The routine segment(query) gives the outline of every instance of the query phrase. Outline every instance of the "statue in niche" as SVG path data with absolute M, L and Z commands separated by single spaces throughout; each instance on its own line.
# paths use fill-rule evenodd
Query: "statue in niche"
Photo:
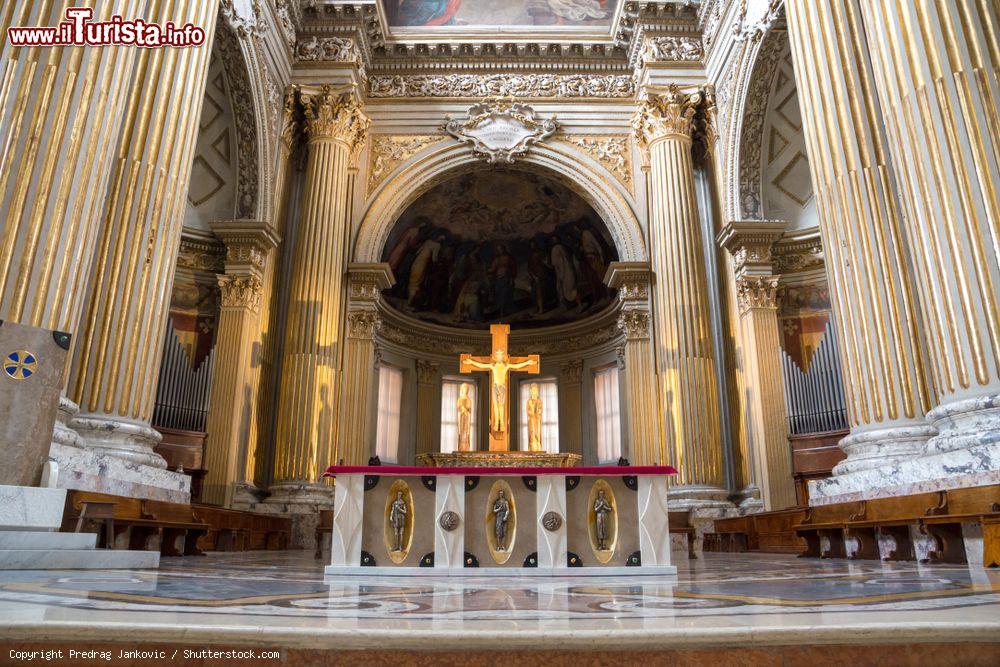
M 471 451 L 471 429 L 473 404 L 469 395 L 470 387 L 469 383 L 463 383 L 460 388 L 460 395 L 456 403 L 456 407 L 458 419 L 458 451 L 463 452 Z
M 394 544 L 393 551 L 400 552 L 403 550 L 403 538 L 408 510 L 402 491 L 397 491 L 396 498 L 392 504 L 390 512 L 390 522 L 394 531 Z
M 604 490 L 599 490 L 595 503 L 594 509 L 596 518 L 596 534 L 598 545 L 598 550 L 604 551 L 608 550 L 607 541 L 609 537 L 609 533 L 610 521 L 609 517 L 613 510 L 611 505 L 606 498 Z
M 493 507 L 494 519 L 494 528 L 498 551 L 506 551 L 506 540 L 507 526 L 510 515 L 510 506 L 503 490 L 500 490 Z
M 542 401 L 539 395 L 539 386 L 534 382 L 530 387 L 530 394 L 526 404 L 528 440 L 528 449 L 531 451 L 542 451 L 542 418 L 543 406 Z

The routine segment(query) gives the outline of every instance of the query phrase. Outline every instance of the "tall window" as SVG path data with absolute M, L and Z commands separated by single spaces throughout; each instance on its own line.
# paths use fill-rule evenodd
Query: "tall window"
M 451 379 L 445 378 L 442 383 L 441 426 L 441 433 L 440 448 L 442 452 L 452 452 L 458 450 L 458 430 L 459 420 L 457 404 L 462 384 L 469 384 L 469 398 L 471 402 L 470 449 L 474 451 L 476 447 L 476 417 L 477 413 L 476 392 L 476 385 L 467 380 Z
M 400 424 L 400 407 L 402 400 L 403 370 L 384 365 L 379 368 L 379 382 L 377 424 L 376 454 L 382 462 L 397 463 L 398 459 Z
M 559 451 L 558 396 L 557 384 L 554 379 L 534 381 L 524 381 L 520 383 L 519 417 L 520 423 L 520 431 L 519 450 L 529 450 L 527 402 L 529 398 L 531 384 L 537 384 L 539 389 L 539 396 L 542 401 L 542 415 L 541 444 L 544 451 L 555 454 Z
M 594 381 L 594 390 L 596 413 L 597 456 L 599 463 L 605 463 L 616 462 L 621 455 L 621 424 L 618 369 L 616 365 L 595 372 Z

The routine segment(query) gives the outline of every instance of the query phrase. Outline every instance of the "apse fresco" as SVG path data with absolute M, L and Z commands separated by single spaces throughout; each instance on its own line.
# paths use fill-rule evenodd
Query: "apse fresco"
M 496 0 L 382 0 L 390 25 L 406 27 L 470 26 L 610 26 L 619 0 Z
M 536 174 L 511 170 L 473 172 L 452 178 L 417 198 L 396 222 L 383 251 L 383 260 L 389 264 L 398 282 L 384 293 L 388 302 L 402 312 L 438 324 L 478 329 L 491 322 L 503 321 L 517 327 L 551 326 L 576 320 L 606 308 L 615 294 L 602 283 L 609 262 L 618 260 L 616 249 L 601 219 L 583 199 L 559 183 Z

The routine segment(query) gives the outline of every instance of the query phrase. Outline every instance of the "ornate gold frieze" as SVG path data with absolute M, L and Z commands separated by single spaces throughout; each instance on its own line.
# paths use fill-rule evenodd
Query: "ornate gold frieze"
M 518 467 L 570 467 L 580 465 L 581 455 L 563 452 L 557 453 L 518 451 L 501 452 L 473 451 L 471 452 L 435 452 L 416 455 L 417 465 L 432 467 L 488 467 L 495 468 Z
M 780 274 L 795 273 L 824 267 L 825 259 L 821 238 L 817 235 L 811 238 L 787 243 L 777 244 L 773 250 L 773 261 L 775 272 Z
M 372 135 L 369 163 L 369 173 L 367 185 L 367 191 L 370 195 L 397 166 L 428 146 L 445 138 L 440 135 L 377 135 Z
M 650 93 L 640 102 L 632 120 L 633 133 L 640 147 L 646 152 L 652 143 L 661 138 L 678 135 L 689 138 L 693 136 L 695 116 L 704 99 L 703 90 L 683 90 L 675 84 L 670 84 L 664 88 Z
M 216 273 L 221 273 L 224 269 L 225 247 L 216 242 L 182 236 L 176 261 L 176 265 L 181 268 Z
M 369 97 L 376 98 L 454 97 L 461 98 L 487 98 L 496 97 L 529 98 L 630 98 L 635 95 L 635 82 L 632 75 L 579 74 L 443 74 L 439 75 L 374 75 L 369 78 Z
M 599 162 L 620 180 L 628 189 L 632 189 L 632 168 L 631 149 L 628 135 L 568 135 L 561 138 L 567 142 L 582 149 Z
M 221 303 L 223 307 L 245 308 L 255 312 L 259 310 L 261 298 L 262 284 L 261 279 L 254 275 L 229 275 L 225 274 L 218 276 L 218 281 L 221 298 Z
M 363 112 L 352 92 L 339 92 L 331 86 L 325 85 L 317 92 L 302 91 L 302 98 L 306 120 L 306 127 L 310 140 L 335 139 L 344 141 L 353 152 L 363 142 L 371 121 Z

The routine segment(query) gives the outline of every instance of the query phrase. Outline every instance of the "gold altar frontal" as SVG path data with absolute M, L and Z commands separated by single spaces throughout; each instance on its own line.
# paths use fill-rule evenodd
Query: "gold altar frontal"
M 419 454 L 416 458 L 417 465 L 431 467 L 490 467 L 499 468 L 522 467 L 572 467 L 579 466 L 582 458 L 580 454 L 519 451 L 492 452 L 488 451 L 473 451 L 469 452 L 440 452 Z

